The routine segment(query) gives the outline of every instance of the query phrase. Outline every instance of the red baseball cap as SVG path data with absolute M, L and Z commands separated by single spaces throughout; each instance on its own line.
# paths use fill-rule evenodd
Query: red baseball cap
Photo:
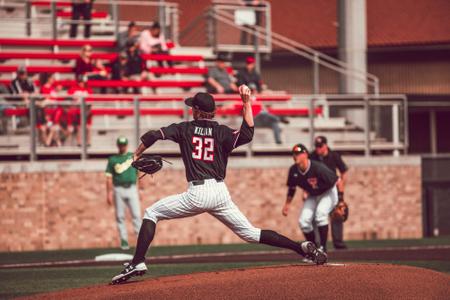
M 249 64 L 255 63 L 255 58 L 250 56 L 246 58 L 246 63 Z

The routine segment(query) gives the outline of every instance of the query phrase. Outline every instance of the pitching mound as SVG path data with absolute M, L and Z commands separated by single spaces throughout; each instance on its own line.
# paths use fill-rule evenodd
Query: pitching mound
M 450 293 L 450 276 L 426 269 L 403 266 L 376 264 L 332 264 L 325 266 L 303 265 L 287 265 L 276 267 L 257 268 L 166 277 L 133 281 L 125 284 L 112 286 L 108 285 L 67 290 L 48 294 L 36 295 L 33 299 L 122 299 L 126 298 L 147 299 L 291 299 L 362 299 L 446 299 Z

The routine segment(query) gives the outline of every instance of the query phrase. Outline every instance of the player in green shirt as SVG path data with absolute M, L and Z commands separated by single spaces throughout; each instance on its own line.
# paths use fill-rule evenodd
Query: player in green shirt
M 114 200 L 116 214 L 116 218 L 121 244 L 121 249 L 125 250 L 129 249 L 127 231 L 125 223 L 125 207 L 128 206 L 130 210 L 133 222 L 133 227 L 137 236 L 141 225 L 141 213 L 138 190 L 136 186 L 138 171 L 130 165 L 133 161 L 133 154 L 127 151 L 128 141 L 126 137 L 119 137 L 117 140 L 117 145 L 119 153 L 108 158 L 108 162 L 106 170 L 107 186 L 107 201 L 108 205 L 112 205 Z

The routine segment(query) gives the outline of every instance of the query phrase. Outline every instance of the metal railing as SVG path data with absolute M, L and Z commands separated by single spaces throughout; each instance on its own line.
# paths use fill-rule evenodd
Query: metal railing
M 303 117 L 289 117 L 290 124 L 283 127 L 283 145 L 275 145 L 272 138 L 271 129 L 264 130 L 257 127 L 254 140 L 247 148 L 238 149 L 245 152 L 247 156 L 251 156 L 255 153 L 288 152 L 291 145 L 300 142 L 312 147 L 312 140 L 317 135 L 326 135 L 331 146 L 337 150 L 350 151 L 364 154 L 368 156 L 378 151 L 391 152 L 395 155 L 408 152 L 408 128 L 407 101 L 403 95 L 383 95 L 379 96 L 363 95 L 324 95 L 293 95 L 293 99 L 284 103 L 277 101 L 262 103 L 264 107 L 281 108 L 302 108 L 308 111 Z M 129 100 L 111 101 L 111 95 L 90 95 L 95 101 L 82 97 L 64 96 L 65 101 L 50 101 L 47 105 L 55 107 L 80 108 L 77 113 L 79 117 L 80 143 L 79 148 L 62 147 L 56 148 L 51 152 L 48 148 L 38 147 L 38 136 L 36 114 L 38 100 L 45 96 L 33 95 L 29 100 L 27 117 L 21 117 L 26 119 L 28 124 L 21 133 L 29 135 L 28 142 L 23 139 L 17 142 L 23 151 L 24 147 L 28 147 L 28 154 L 31 161 L 35 161 L 40 153 L 49 153 L 57 155 L 64 148 L 71 148 L 72 153 L 78 153 L 81 159 L 87 159 L 90 153 L 108 153 L 107 145 L 101 140 L 94 141 L 92 148 L 88 149 L 89 143 L 87 138 L 88 130 L 95 130 L 88 126 L 88 112 L 96 108 L 126 108 L 132 111 L 132 115 L 123 113 L 121 118 L 129 120 L 126 128 L 122 124 L 116 129 L 107 125 L 94 128 L 98 132 L 103 132 L 103 136 L 115 140 L 116 131 L 128 135 L 132 144 L 137 147 L 143 126 L 147 129 L 156 129 L 171 122 L 176 122 L 177 117 L 173 116 L 154 117 L 141 115 L 142 110 L 151 107 L 183 109 L 183 116 L 179 116 L 179 121 L 191 119 L 187 108 L 180 99 L 179 95 L 173 101 L 149 102 L 141 95 L 127 95 Z M 345 113 L 350 109 L 357 109 L 365 115 L 365 126 L 361 128 L 354 124 L 348 124 Z M 385 129 L 380 133 L 374 130 L 373 113 L 376 108 L 380 108 L 383 115 Z M 11 101 L 11 96 L 3 96 L 0 100 L 0 107 L 25 107 L 24 101 L 18 102 L 4 101 L 5 97 Z M 240 117 L 217 116 L 220 122 L 225 121 L 227 125 L 235 127 L 240 125 Z M 0 136 L 0 146 L 5 147 L 1 142 L 7 140 L 13 140 L 13 136 Z M 162 149 L 170 153 L 178 153 L 177 148 Z M 220 106 L 236 103 L 235 102 L 220 102 Z M 15 126 L 11 126 L 14 135 Z M 266 135 L 261 139 L 261 133 Z M 98 120 L 104 116 L 97 116 Z M 118 94 L 118 99 L 123 98 Z
M 94 8 L 100 8 L 108 11 L 108 18 L 97 20 L 93 18 L 89 21 L 85 20 L 71 20 L 71 18 L 66 19 L 58 17 L 58 9 L 57 4 L 58 0 L 50 0 L 48 15 L 46 18 L 42 14 L 37 17 L 36 12 L 41 9 L 35 9 L 31 0 L 16 1 L 14 6 L 16 9 L 23 8 L 24 12 L 24 17 L 8 17 L 1 20 L 2 24 L 8 24 L 23 23 L 25 26 L 25 36 L 32 36 L 34 31 L 40 31 L 46 35 L 50 35 L 54 39 L 59 38 L 60 28 L 73 24 L 84 25 L 88 24 L 93 25 L 100 25 L 104 28 L 108 29 L 115 38 L 121 29 L 127 25 L 129 21 L 135 21 L 138 26 L 150 26 L 153 20 L 159 20 L 163 32 L 167 38 L 171 39 L 174 43 L 178 44 L 179 32 L 179 12 L 177 3 L 156 1 L 127 1 L 105 0 L 98 0 L 94 2 Z M 144 9 L 150 11 L 146 16 L 146 20 L 130 19 L 130 16 L 126 19 L 121 17 L 123 11 L 135 8 L 141 14 Z

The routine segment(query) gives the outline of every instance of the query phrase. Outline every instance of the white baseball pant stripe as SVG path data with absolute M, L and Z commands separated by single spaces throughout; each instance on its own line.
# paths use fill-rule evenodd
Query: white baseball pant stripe
M 138 191 L 136 185 L 132 185 L 127 188 L 119 186 L 114 186 L 114 193 L 116 216 L 116 218 L 120 239 L 128 241 L 128 237 L 126 225 L 125 220 L 125 210 L 127 205 L 129 207 L 132 218 L 134 232 L 138 234 L 142 223 L 141 216 L 140 208 L 139 197 Z
M 299 224 L 300 228 L 303 232 L 308 233 L 313 231 L 313 220 L 317 226 L 323 226 L 328 225 L 329 221 L 328 222 L 330 213 L 338 203 L 338 197 L 336 185 L 330 189 L 322 194 L 318 196 L 311 196 L 310 194 L 304 202 L 303 208 L 300 214 L 299 220 Z
M 145 210 L 144 219 L 148 219 L 156 223 L 162 220 L 181 218 L 192 216 L 206 212 L 213 216 L 219 220 L 245 241 L 253 243 L 258 243 L 260 239 L 261 229 L 254 227 L 242 213 L 232 200 L 228 190 L 224 182 L 218 182 L 214 179 L 207 179 L 204 184 L 195 186 L 190 181 L 187 192 L 181 194 L 169 196 L 160 200 Z

